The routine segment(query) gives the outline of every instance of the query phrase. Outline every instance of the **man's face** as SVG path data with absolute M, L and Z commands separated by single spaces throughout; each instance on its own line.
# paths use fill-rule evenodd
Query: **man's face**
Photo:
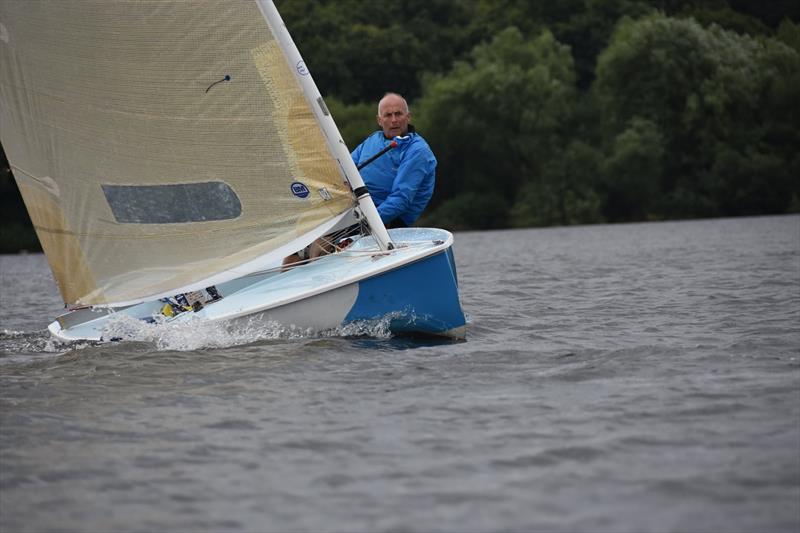
M 400 97 L 390 96 L 384 99 L 380 105 L 380 111 L 377 117 L 377 122 L 382 129 L 385 137 L 390 138 L 407 134 L 409 120 L 411 115 L 406 109 L 404 102 Z

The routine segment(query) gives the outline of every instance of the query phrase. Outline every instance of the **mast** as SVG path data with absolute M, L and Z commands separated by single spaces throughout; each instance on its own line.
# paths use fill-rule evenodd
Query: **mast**
M 300 85 L 317 121 L 321 127 L 332 155 L 337 160 L 357 199 L 360 210 L 365 216 L 375 239 L 381 250 L 393 250 L 394 246 L 382 221 L 361 176 L 315 83 L 272 0 L 256 0 L 259 7 L 277 40 L 291 69 Z

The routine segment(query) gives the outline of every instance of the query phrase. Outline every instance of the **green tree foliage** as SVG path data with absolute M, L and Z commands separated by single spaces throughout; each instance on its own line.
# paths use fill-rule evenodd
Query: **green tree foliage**
M 658 125 L 651 121 L 637 116 L 632 118 L 623 130 L 613 139 L 608 155 L 602 162 L 600 174 L 602 180 L 601 189 L 605 198 L 604 213 L 606 218 L 621 221 L 643 220 L 651 216 L 658 199 L 658 194 L 662 185 L 662 165 L 665 155 L 663 136 Z
M 377 103 L 359 103 L 348 105 L 336 98 L 331 97 L 324 100 L 332 115 L 336 120 L 337 126 L 347 146 L 351 152 L 370 132 L 375 131 L 378 127 L 376 119 L 377 115 Z
M 575 62 L 579 88 L 583 90 L 589 87 L 594 78 L 595 63 L 598 55 L 607 45 L 615 25 L 620 18 L 625 16 L 636 18 L 652 13 L 653 9 L 648 3 L 635 0 L 585 0 L 581 9 L 576 10 L 568 20 L 554 23 L 552 27 L 558 39 L 571 47 L 572 52 Z
M 527 40 L 517 28 L 509 28 L 499 33 L 490 43 L 477 46 L 472 52 L 468 61 L 458 62 L 448 74 L 428 77 L 424 82 L 424 97 L 419 101 L 420 117 L 418 125 L 441 160 L 446 162 L 439 170 L 435 204 L 447 197 L 449 202 L 460 203 L 458 195 L 466 192 L 483 194 L 501 198 L 507 203 L 513 203 L 517 191 L 523 183 L 544 179 L 544 167 L 559 149 L 567 135 L 575 97 L 575 78 L 570 51 L 547 30 L 535 39 Z M 508 225 L 506 213 L 501 212 L 493 225 Z M 470 224 L 465 220 L 459 224 Z
M 789 19 L 785 19 L 778 28 L 776 36 L 778 40 L 789 46 L 800 53 L 800 25 L 796 24 Z
M 771 27 L 777 27 L 783 20 L 790 19 L 796 22 L 800 19 L 800 4 L 795 0 L 772 0 L 763 2 L 750 0 L 728 0 L 728 3 L 732 9 L 758 19 Z
M 1 144 L 0 146 L 0 254 L 15 253 L 21 250 L 34 251 L 40 251 L 41 247 L 36 236 L 19 192 L 14 181 L 9 164 Z
M 453 60 L 471 46 L 471 40 L 466 34 L 471 12 L 471 4 L 446 0 L 405 0 L 401 2 L 375 2 L 363 0 L 340 0 L 336 2 L 313 0 L 280 0 L 276 4 L 323 94 L 334 96 L 348 104 L 367 101 L 376 101 L 390 88 L 413 99 L 419 96 L 421 73 L 428 71 L 439 71 L 448 68 Z
M 516 0 L 425 1 L 385 5 L 353 0 L 335 3 L 301 0 L 279 5 L 323 91 L 337 97 L 328 101 L 351 149 L 374 128 L 372 105 L 387 89 L 405 93 L 412 102 L 416 125 L 430 142 L 440 161 L 437 189 L 426 222 L 461 227 L 500 227 L 787 211 L 800 202 L 788 176 L 796 170 L 797 137 L 791 126 L 796 68 L 770 37 L 778 23 L 776 9 L 747 7 L 728 0 L 572 0 L 551 4 Z M 785 21 L 778 31 L 783 41 L 796 43 L 796 27 Z M 604 79 L 593 82 L 602 68 Z M 791 16 L 788 3 L 781 8 Z
M 648 213 L 658 217 L 732 215 L 760 212 L 785 212 L 796 189 L 790 178 L 797 169 L 796 153 L 797 135 L 790 131 L 796 113 L 788 107 L 797 94 L 797 76 L 800 58 L 796 51 L 773 39 L 759 39 L 730 32 L 713 25 L 707 29 L 692 19 L 675 19 L 659 14 L 635 21 L 626 18 L 618 27 L 609 46 L 600 56 L 594 90 L 603 113 L 603 128 L 619 143 L 619 134 L 636 121 L 649 121 L 662 138 L 663 148 L 660 161 L 653 159 L 659 151 L 652 151 L 649 180 L 657 184 L 662 200 Z M 628 218 L 628 210 L 615 212 L 611 196 L 605 212 L 613 219 Z
M 602 159 L 601 153 L 593 147 L 579 140 L 572 140 L 564 150 L 560 150 L 543 167 L 542 179 L 529 181 L 522 186 L 511 209 L 511 225 L 518 227 L 579 224 L 600 222 L 604 219 L 601 211 L 602 201 L 597 192 L 598 173 Z
M 507 220 L 508 202 L 499 192 L 487 192 L 467 191 L 447 200 L 437 209 L 424 214 L 419 223 L 425 225 L 449 228 L 453 230 L 486 229 L 500 229 L 508 226 Z
M 417 128 L 429 141 L 439 161 L 436 194 L 421 223 L 460 229 L 623 221 L 685 217 L 800 212 L 800 119 L 797 102 L 800 98 L 800 3 L 795 0 L 566 0 L 554 3 L 525 0 L 410 0 L 385 3 L 363 0 L 275 0 L 351 150 L 375 128 L 376 101 L 388 90 L 402 93 L 409 99 Z M 0 174 L 1 229 L 0 250 L 33 249 L 29 242 L 7 245 L 19 235 L 34 235 L 9 172 Z

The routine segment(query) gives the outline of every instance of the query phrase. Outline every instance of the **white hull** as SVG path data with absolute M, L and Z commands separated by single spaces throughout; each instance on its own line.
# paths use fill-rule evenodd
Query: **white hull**
M 251 327 L 278 324 L 311 332 L 330 329 L 361 320 L 389 319 L 389 329 L 394 332 L 431 334 L 459 338 L 465 337 L 465 319 L 458 299 L 457 278 L 451 250 L 452 235 L 442 229 L 406 228 L 389 231 L 398 248 L 387 252 L 380 251 L 371 237 L 361 238 L 345 251 L 327 256 L 284 272 L 278 270 L 237 279 L 217 286 L 223 298 L 196 312 L 187 311 L 168 319 L 159 313 L 165 303 L 156 300 L 121 309 L 78 310 L 61 316 L 48 327 L 54 335 L 65 340 L 112 340 L 108 323 L 122 314 L 139 320 L 181 324 L 191 320 L 235 325 L 245 322 Z

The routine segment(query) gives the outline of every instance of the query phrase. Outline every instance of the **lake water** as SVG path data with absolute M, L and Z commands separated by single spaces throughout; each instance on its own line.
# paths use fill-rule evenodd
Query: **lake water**
M 376 327 L 371 336 L 335 334 L 306 338 L 280 331 L 253 331 L 235 337 L 199 331 L 145 330 L 141 341 L 102 345 L 55 343 L 45 331 L 62 306 L 43 256 L 0 256 L 0 531 L 238 531 L 381 532 L 417 531 L 796 532 L 800 530 L 800 216 L 457 233 L 455 251 L 464 308 L 469 317 L 468 341 L 459 343 L 393 338 Z

